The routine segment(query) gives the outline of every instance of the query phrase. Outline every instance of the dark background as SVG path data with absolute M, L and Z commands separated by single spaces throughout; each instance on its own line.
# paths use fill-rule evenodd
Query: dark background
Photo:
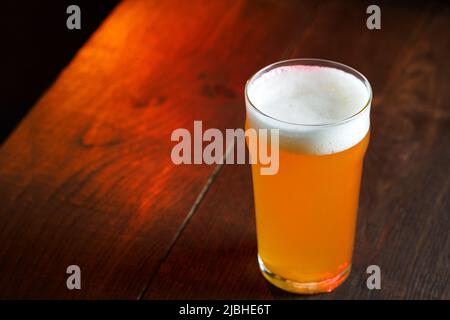
M 0 145 L 4 141 L 27 112 L 42 94 L 51 84 L 58 74 L 90 36 L 119 1 L 115 0 L 90 0 L 28 1 L 6 0 L 1 2 L 0 17 L 0 25 L 2 44 L 2 50 L 0 50 L 0 61 L 2 61 L 1 78 L 2 97 L 0 112 Z M 77 4 L 81 10 L 81 30 L 69 30 L 66 26 L 66 20 L 69 15 L 65 11 L 70 4 Z

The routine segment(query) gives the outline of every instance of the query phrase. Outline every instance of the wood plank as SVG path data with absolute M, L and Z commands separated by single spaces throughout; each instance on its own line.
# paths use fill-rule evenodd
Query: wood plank
M 138 298 L 182 227 L 185 218 L 214 169 L 214 166 L 175 166 L 170 159 L 171 146 L 170 133 L 180 127 L 192 128 L 193 120 L 202 119 L 204 127 L 231 128 L 241 126 L 243 119 L 242 86 L 253 71 L 280 57 L 299 29 L 308 21 L 307 17 L 299 19 L 295 12 L 301 7 L 311 12 L 314 3 L 279 4 L 274 1 L 236 1 L 232 3 L 215 1 L 160 1 L 130 0 L 120 4 L 102 25 L 0 149 L 0 201 L 0 298 Z M 80 265 L 82 272 L 82 290 L 66 290 L 66 267 L 71 264 Z
M 382 8 L 382 30 L 370 32 L 360 24 L 365 11 L 362 3 L 326 2 L 308 29 L 298 40 L 291 54 L 328 58 L 353 65 L 367 75 L 374 88 L 371 143 L 365 160 L 353 270 L 347 281 L 332 294 L 309 297 L 313 299 L 360 299 L 405 298 L 448 299 L 450 295 L 450 244 L 448 232 L 450 228 L 448 192 L 450 151 L 447 147 L 450 136 L 450 110 L 449 106 L 450 64 L 446 56 L 450 49 L 450 40 L 444 30 L 450 30 L 450 9 L 440 3 L 411 6 L 385 3 Z M 256 245 L 250 168 L 246 166 L 224 166 L 215 182 L 151 283 L 145 297 L 149 299 L 184 298 L 245 298 L 269 299 L 280 298 L 303 298 L 279 290 L 267 283 L 259 273 L 256 260 Z M 382 272 L 382 291 L 371 291 L 366 288 L 366 267 L 372 264 L 380 265 Z

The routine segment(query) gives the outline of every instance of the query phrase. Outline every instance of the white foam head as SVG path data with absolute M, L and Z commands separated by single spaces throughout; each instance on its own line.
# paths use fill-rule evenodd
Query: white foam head
M 280 128 L 280 145 L 302 153 L 315 154 L 329 154 L 345 150 L 353 146 L 363 139 L 370 127 L 370 88 L 361 80 L 347 72 L 331 67 L 299 65 L 276 67 L 251 79 L 247 85 L 247 117 L 250 127 L 257 128 Z

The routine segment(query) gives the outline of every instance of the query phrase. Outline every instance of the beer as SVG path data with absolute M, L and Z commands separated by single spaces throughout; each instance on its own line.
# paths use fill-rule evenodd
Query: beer
M 253 184 L 256 216 L 259 264 L 264 277 L 278 287 L 295 293 L 308 293 L 329 292 L 343 282 L 350 273 L 363 159 L 369 140 L 371 90 L 368 81 L 355 70 L 340 64 L 322 60 L 298 59 L 277 63 L 262 70 L 250 79 L 246 87 L 247 116 L 246 128 L 279 128 L 279 168 L 276 175 L 262 175 L 259 162 L 252 165 Z

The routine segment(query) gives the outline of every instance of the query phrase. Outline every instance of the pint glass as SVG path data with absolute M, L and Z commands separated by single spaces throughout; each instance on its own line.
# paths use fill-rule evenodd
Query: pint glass
M 252 171 L 257 233 L 259 267 L 265 278 L 278 287 L 291 292 L 307 294 L 332 291 L 345 280 L 351 269 L 360 184 L 364 154 L 369 143 L 370 109 L 372 94 L 370 84 L 361 73 L 340 63 L 315 59 L 296 59 L 275 63 L 261 70 L 251 77 L 245 87 L 246 107 L 246 128 L 279 129 L 279 168 L 277 174 L 263 175 L 260 170 L 263 165 L 257 162 L 252 165 Z M 259 144 L 259 148 L 269 147 Z

